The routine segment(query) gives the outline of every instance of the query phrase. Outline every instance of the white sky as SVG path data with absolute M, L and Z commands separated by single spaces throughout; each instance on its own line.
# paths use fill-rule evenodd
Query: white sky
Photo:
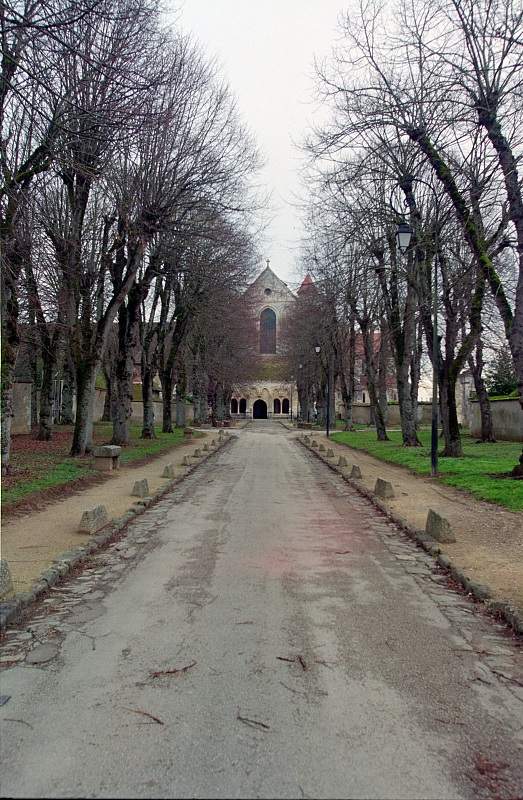
M 266 163 L 261 177 L 272 196 L 270 215 L 272 220 L 267 231 L 263 257 L 271 259 L 271 268 L 292 287 L 299 278 L 297 261 L 299 241 L 302 231 L 298 210 L 292 207 L 293 195 L 299 192 L 299 170 L 300 154 L 292 143 L 301 141 L 314 112 L 311 102 L 313 94 L 313 59 L 328 55 L 336 37 L 337 14 L 344 8 L 343 0 L 169 0 L 178 23 L 196 36 L 211 56 L 217 57 L 229 82 L 237 97 L 240 111 L 254 134 Z

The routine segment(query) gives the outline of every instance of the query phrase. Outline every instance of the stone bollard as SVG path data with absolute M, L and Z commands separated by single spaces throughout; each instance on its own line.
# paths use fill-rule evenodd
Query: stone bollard
M 197 448 L 194 452 L 193 457 L 194 458 L 198 459 L 201 458 L 201 450 Z
M 214 449 L 216 447 L 216 443 L 215 439 L 212 439 L 209 444 L 210 446 L 210 448 Z
M 147 479 L 142 479 L 135 482 L 130 496 L 134 496 L 142 498 L 149 496 L 149 490 L 148 483 Z
M 350 477 L 353 479 L 361 479 L 362 477 L 361 469 L 358 465 L 354 464 L 351 471 Z
M 208 444 L 206 442 L 203 447 L 203 451 L 205 452 L 209 452 L 210 450 L 210 448 Z
M 175 477 L 175 473 L 174 466 L 172 463 L 165 465 L 162 475 L 162 477 L 171 479 Z
M 334 453 L 332 449 L 330 448 L 328 449 L 327 450 L 326 457 L 329 458 L 334 458 Z
M 81 520 L 78 530 L 81 533 L 93 534 L 108 524 L 109 521 L 106 508 L 104 505 L 99 505 L 92 509 L 84 511 Z
M 348 463 L 346 457 L 342 456 L 339 456 L 337 465 L 340 467 L 347 467 L 348 465 Z
M 326 451 L 325 447 L 322 442 L 321 444 L 320 442 L 319 448 L 319 452 L 323 452 L 322 453 Z
M 186 455 L 186 457 L 185 455 L 182 462 L 182 466 L 191 466 L 191 462 L 190 457 Z
M 429 509 L 425 529 L 426 533 L 431 536 L 439 542 L 448 543 L 456 542 L 456 538 L 447 519 L 444 518 L 431 509 Z
M 318 443 L 317 441 L 313 439 L 311 443 L 312 448 L 317 449 L 318 447 Z
M 392 484 L 384 479 L 378 478 L 375 484 L 374 493 L 379 497 L 386 499 L 395 498 L 394 490 Z
M 10 571 L 7 560 L 3 559 L 0 559 L 0 599 L 3 599 L 8 596 L 13 592 L 13 586 L 12 579 Z

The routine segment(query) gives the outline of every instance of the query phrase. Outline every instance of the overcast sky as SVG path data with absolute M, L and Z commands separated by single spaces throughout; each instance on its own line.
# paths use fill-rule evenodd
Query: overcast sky
M 313 95 L 313 58 L 327 56 L 336 37 L 337 14 L 343 9 L 343 0 L 181 0 L 171 0 L 178 21 L 185 30 L 192 31 L 205 47 L 208 53 L 218 58 L 225 74 L 237 96 L 240 110 L 255 136 L 266 162 L 262 178 L 272 195 L 272 221 L 267 232 L 264 258 L 268 257 L 275 272 L 292 287 L 299 276 L 297 270 L 298 243 L 302 232 L 298 211 L 292 207 L 293 195 L 299 191 L 298 175 L 300 156 L 292 142 L 301 140 L 315 110 L 311 102 Z

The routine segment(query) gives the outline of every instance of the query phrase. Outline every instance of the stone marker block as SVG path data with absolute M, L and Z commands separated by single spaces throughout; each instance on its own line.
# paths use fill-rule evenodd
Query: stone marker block
M 425 532 L 440 542 L 455 542 L 456 538 L 447 519 L 444 518 L 431 509 L 428 510 Z
M 111 457 L 120 456 L 122 447 L 114 445 L 102 445 L 94 448 L 93 455 L 96 457 Z
M 346 457 L 342 456 L 339 456 L 338 461 L 338 466 L 341 467 L 347 467 L 348 465 L 348 463 Z
M 165 465 L 162 475 L 162 477 L 171 479 L 175 477 L 175 472 L 174 465 L 171 463 Z
M 317 449 L 318 447 L 319 446 L 317 441 L 316 440 L 312 440 L 311 444 L 312 448 L 313 448 Z
M 94 458 L 94 468 L 100 471 L 110 471 L 119 469 L 119 460 L 122 448 L 120 446 L 112 445 L 104 445 L 95 448 L 93 452 Z
M 186 455 L 186 457 L 185 455 L 182 462 L 182 466 L 191 466 L 191 462 L 190 457 Z
M 359 466 L 355 464 L 355 465 L 352 466 L 352 468 L 350 476 L 352 479 L 361 479 L 362 475 L 361 470 Z
M 201 458 L 202 452 L 201 454 L 201 450 L 197 448 L 194 452 L 193 457 L 194 458 Z
M 216 446 L 216 442 L 213 438 L 213 440 L 211 440 L 209 444 L 210 448 L 215 448 Z
M 327 458 L 334 458 L 334 453 L 332 449 L 330 448 L 328 449 L 326 454 Z
M 5 559 L 0 559 L 0 598 L 4 598 L 13 592 L 13 587 L 11 575 L 8 563 Z
M 385 499 L 394 497 L 394 490 L 392 484 L 384 479 L 378 478 L 375 484 L 374 492 L 377 496 Z
M 132 490 L 131 495 L 142 498 L 149 496 L 149 490 L 148 483 L 147 479 L 142 479 L 135 482 Z
M 104 505 L 99 505 L 92 509 L 84 511 L 81 520 L 79 527 L 79 532 L 93 534 L 108 524 L 109 521 L 106 508 Z
M 208 444 L 206 442 L 203 447 L 203 451 L 208 452 L 210 451 L 210 448 Z
M 322 444 L 324 443 L 320 443 L 319 448 L 319 452 L 325 452 L 326 450 L 324 445 Z

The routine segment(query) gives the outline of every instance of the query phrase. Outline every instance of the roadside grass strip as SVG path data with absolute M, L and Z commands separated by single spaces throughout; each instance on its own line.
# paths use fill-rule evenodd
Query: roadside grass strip
M 2 494 L 2 508 L 6 510 L 22 501 L 38 500 L 39 495 L 59 487 L 70 488 L 78 480 L 80 489 L 82 480 L 96 476 L 100 477 L 100 473 L 91 467 L 92 457 L 71 458 L 69 454 L 72 437 L 72 427 L 65 429 L 58 427 L 50 442 L 38 442 L 30 436 L 15 437 L 12 455 L 12 474 L 3 479 Z M 122 450 L 120 460 L 121 464 L 127 465 L 156 456 L 186 441 L 182 428 L 175 429 L 173 433 L 156 432 L 157 438 L 152 440 L 140 439 L 141 425 L 132 425 L 130 445 Z M 94 427 L 94 440 L 97 445 L 109 442 L 112 435 L 112 423 L 97 423 Z M 202 436 L 196 431 L 193 436 Z
M 494 444 L 477 443 L 473 437 L 464 434 L 462 438 L 464 455 L 462 458 L 439 458 L 439 482 L 469 492 L 476 498 L 498 504 L 512 511 L 523 511 L 523 481 L 505 477 L 518 462 L 521 451 L 521 443 L 513 442 L 498 442 Z M 430 476 L 430 430 L 422 430 L 417 433 L 423 447 L 407 448 L 402 446 L 401 431 L 388 432 L 390 442 L 376 442 L 376 433 L 372 430 L 365 431 L 343 432 L 332 433 L 332 441 L 363 451 L 376 458 L 386 462 L 404 467 L 417 474 Z

